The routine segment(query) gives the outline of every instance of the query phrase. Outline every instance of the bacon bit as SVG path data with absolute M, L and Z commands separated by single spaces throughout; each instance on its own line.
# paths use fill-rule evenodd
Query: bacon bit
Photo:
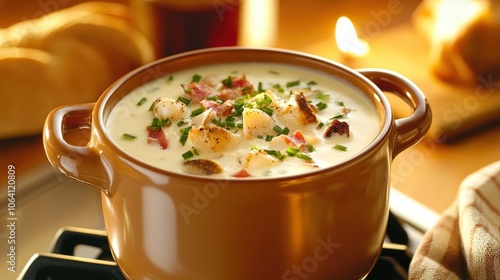
M 348 138 L 350 136 L 349 127 L 349 125 L 345 122 L 337 120 L 339 119 L 334 119 L 332 123 L 326 130 L 323 136 L 326 138 L 330 137 L 335 133 L 337 133 L 341 135 L 346 134 L 347 134 Z
M 317 119 L 313 109 L 310 104 L 307 100 L 302 92 L 295 94 L 295 100 L 298 106 L 298 107 L 304 118 L 300 120 L 304 125 L 317 122 Z
M 243 169 L 239 171 L 232 175 L 232 176 L 236 178 L 240 178 L 251 177 L 251 175 L 244 169 Z
M 150 143 L 158 143 L 162 149 L 166 149 L 168 146 L 168 141 L 164 132 L 162 129 L 158 130 L 152 129 L 148 127 L 148 138 L 147 142 Z
M 307 143 L 303 134 L 300 130 L 296 130 L 291 136 L 284 135 L 280 135 L 278 136 L 277 137 L 282 139 L 285 143 L 288 146 L 294 148 L 303 149 Z
M 219 104 L 215 101 L 209 100 L 204 99 L 199 103 L 207 109 L 212 109 L 215 113 L 216 111 L 217 116 L 228 116 L 232 114 L 233 106 L 234 102 L 232 100 L 228 100 L 221 104 Z
M 187 94 L 191 97 L 191 101 L 195 103 L 199 103 L 199 102 L 207 97 L 217 95 L 214 89 L 207 85 L 203 83 L 198 83 L 192 82 L 188 84 L 183 84 L 182 86 L 186 94 Z
M 223 100 L 227 100 L 236 99 L 241 96 L 248 94 L 252 94 L 254 90 L 253 84 L 249 82 L 244 74 L 240 77 L 236 77 L 232 76 L 227 77 L 231 80 L 231 84 L 223 83 L 223 86 L 219 93 L 218 97 Z
M 303 134 L 300 130 L 298 130 L 294 132 L 291 137 L 291 140 L 297 144 L 303 145 L 307 143 L 306 142 L 305 138 Z

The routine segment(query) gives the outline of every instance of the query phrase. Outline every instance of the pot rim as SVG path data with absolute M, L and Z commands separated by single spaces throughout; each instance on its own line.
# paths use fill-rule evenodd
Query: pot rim
M 105 129 L 105 120 L 112 108 L 108 108 L 111 98 L 135 77 L 140 76 L 158 66 L 173 61 L 184 60 L 203 55 L 219 55 L 226 52 L 257 53 L 265 53 L 284 56 L 293 58 L 292 65 L 300 66 L 323 72 L 320 68 L 336 69 L 345 75 L 344 80 L 362 91 L 374 104 L 381 120 L 381 128 L 377 135 L 370 144 L 348 159 L 340 163 L 313 171 L 307 173 L 267 178 L 260 177 L 234 178 L 224 178 L 224 180 L 245 182 L 260 181 L 288 181 L 320 176 L 328 174 L 341 172 L 377 151 L 378 146 L 382 146 L 390 135 L 394 123 L 392 110 L 389 101 L 379 88 L 370 80 L 357 71 L 335 61 L 311 54 L 293 50 L 274 48 L 230 46 L 228 47 L 217 47 L 195 50 L 177 54 L 159 59 L 135 69 L 120 78 L 104 91 L 95 104 L 92 114 L 92 137 L 96 133 L 103 145 L 109 147 L 113 147 L 115 156 L 119 157 L 151 171 L 172 177 L 178 177 L 190 180 L 214 180 L 215 178 L 200 175 L 184 174 L 170 171 L 154 166 L 136 158 L 125 151 L 111 139 Z M 262 59 L 231 61 L 236 62 L 261 62 L 280 63 L 274 60 Z M 359 81 L 359 85 L 364 85 L 364 89 L 355 85 L 353 81 Z M 319 68 L 313 68 L 309 66 L 314 64 Z M 326 72 L 329 76 L 334 74 Z M 222 63 L 217 61 L 212 64 Z M 153 79 L 144 83 L 155 80 Z

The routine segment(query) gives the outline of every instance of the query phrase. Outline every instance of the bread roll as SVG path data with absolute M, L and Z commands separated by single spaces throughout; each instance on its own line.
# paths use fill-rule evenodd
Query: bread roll
M 129 7 L 119 4 L 89 2 L 48 14 L 40 18 L 18 23 L 0 31 L 0 88 L 5 106 L 0 112 L 0 138 L 6 138 L 36 134 L 41 132 L 45 118 L 50 111 L 59 105 L 91 102 L 96 101 L 106 88 L 124 74 L 154 59 L 154 55 L 151 44 L 136 29 L 131 23 Z

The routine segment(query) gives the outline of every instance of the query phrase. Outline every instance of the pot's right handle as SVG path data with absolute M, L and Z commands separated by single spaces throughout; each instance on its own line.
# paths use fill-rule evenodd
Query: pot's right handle
M 97 187 L 105 192 L 109 189 L 110 181 L 110 177 L 106 169 L 104 162 L 99 153 L 95 148 L 91 146 L 91 140 L 89 141 L 88 134 L 83 133 L 82 129 L 90 129 L 92 121 L 92 111 L 94 107 L 94 103 L 77 105 L 65 106 L 57 108 L 50 112 L 46 119 L 43 132 L 43 142 L 46 155 L 52 165 L 61 172 L 67 176 L 81 182 Z M 71 141 L 68 140 L 71 134 Z
M 420 141 L 428 131 L 431 125 L 432 115 L 429 104 L 425 96 L 415 84 L 403 76 L 397 73 L 391 71 L 379 69 L 358 69 L 356 70 L 373 82 L 378 87 L 383 91 L 390 92 L 403 99 L 412 109 L 412 114 L 406 118 L 395 119 L 395 133 L 393 153 L 392 158 L 396 157 L 399 153 Z

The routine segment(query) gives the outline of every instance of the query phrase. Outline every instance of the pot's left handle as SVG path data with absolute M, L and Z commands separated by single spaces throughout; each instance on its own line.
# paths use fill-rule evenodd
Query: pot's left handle
M 84 128 L 90 130 L 92 119 L 92 111 L 94 107 L 94 103 L 77 105 L 65 106 L 57 108 L 50 112 L 46 119 L 43 132 L 43 143 L 47 157 L 52 165 L 61 172 L 67 176 L 81 182 L 97 187 L 107 193 L 110 180 L 105 168 L 104 163 L 98 152 L 91 146 L 88 135 L 83 132 Z

